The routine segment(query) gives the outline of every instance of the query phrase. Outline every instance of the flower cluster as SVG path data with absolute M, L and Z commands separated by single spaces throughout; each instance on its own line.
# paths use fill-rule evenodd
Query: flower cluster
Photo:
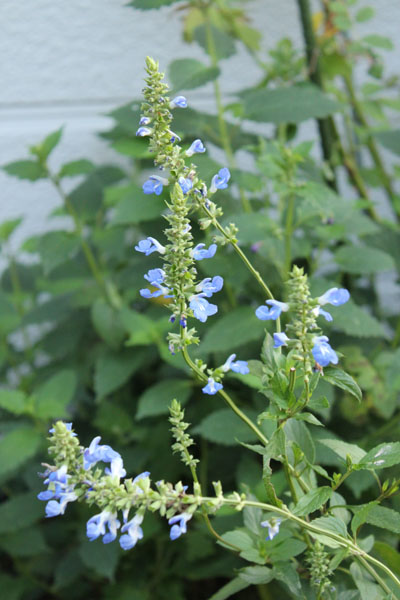
M 166 515 L 171 526 L 170 537 L 173 541 L 186 532 L 186 525 L 196 509 L 196 505 L 186 506 L 184 502 L 187 487 L 179 483 L 174 487 L 161 481 L 156 483 L 157 491 L 150 489 L 150 472 L 146 471 L 133 478 L 121 481 L 126 475 L 121 455 L 108 445 L 100 444 L 101 437 L 97 435 L 86 449 L 80 445 L 70 423 L 57 422 L 50 431 L 51 435 L 49 452 L 54 455 L 57 464 L 53 467 L 48 467 L 44 475 L 44 484 L 48 486 L 46 490 L 38 494 L 39 499 L 47 502 L 45 510 L 47 517 L 55 517 L 64 514 L 68 503 L 77 500 L 85 500 L 90 504 L 96 503 L 102 510 L 89 519 L 86 526 L 86 534 L 90 542 L 102 537 L 103 543 L 107 544 L 115 540 L 120 531 L 119 544 L 125 550 L 132 549 L 143 536 L 141 525 L 150 500 L 153 504 L 153 508 L 159 506 L 162 515 Z M 134 517 L 128 518 L 131 508 L 135 509 Z M 99 462 L 108 465 L 103 469 L 98 468 Z M 168 503 L 170 507 L 167 512 L 164 508 Z M 121 519 L 117 514 L 122 509 Z
M 247 374 L 250 372 L 247 361 L 239 360 L 236 361 L 236 354 L 231 354 L 222 366 L 214 370 L 209 369 L 209 375 L 207 384 L 202 389 L 203 393 L 210 395 L 215 395 L 219 391 L 223 389 L 223 385 L 221 382 L 222 377 L 230 370 L 240 374 Z
M 306 277 L 300 268 L 294 267 L 289 284 L 290 292 L 290 301 L 286 303 L 271 299 L 266 301 L 267 306 L 262 305 L 257 308 L 255 314 L 261 320 L 277 320 L 283 312 L 291 311 L 295 314 L 292 321 L 286 329 L 294 334 L 292 339 L 284 332 L 273 333 L 274 341 L 274 348 L 285 346 L 290 346 L 297 349 L 303 362 L 308 366 L 311 355 L 319 368 L 338 363 L 338 356 L 329 343 L 329 338 L 324 335 L 315 335 L 315 330 L 319 328 L 316 322 L 316 317 L 323 316 L 328 322 L 333 320 L 332 315 L 321 307 L 327 304 L 335 306 L 341 306 L 349 300 L 350 295 L 347 289 L 334 287 L 329 289 L 322 295 L 315 299 L 311 298 Z M 310 370 L 306 367 L 306 371 Z

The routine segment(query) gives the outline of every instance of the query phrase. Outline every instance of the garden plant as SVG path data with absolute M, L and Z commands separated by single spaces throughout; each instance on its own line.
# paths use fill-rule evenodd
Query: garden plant
M 0 240 L 7 265 L 1 277 L 0 479 L 3 499 L 0 510 L 1 583 L 10 600 L 98 598 L 102 600 L 223 599 L 388 600 L 400 599 L 399 504 L 400 422 L 400 320 L 398 283 L 400 198 L 396 190 L 399 173 L 400 131 L 393 127 L 400 109 L 397 77 L 385 72 L 383 52 L 392 48 L 390 40 L 377 34 L 360 35 L 357 27 L 373 18 L 374 10 L 354 0 L 322 1 L 320 11 L 312 16 L 308 0 L 298 0 L 297 7 L 305 51 L 300 50 L 286 37 L 264 56 L 261 34 L 250 26 L 243 2 L 196 0 L 133 0 L 127 10 L 154 10 L 169 5 L 182 20 L 184 40 L 202 46 L 210 62 L 181 58 L 164 67 L 154 58 L 146 58 L 144 96 L 110 113 L 116 126 L 100 135 L 133 163 L 129 169 L 78 159 L 53 169 L 53 158 L 62 139 L 62 128 L 29 149 L 30 157 L 3 166 L 8 175 L 31 181 L 47 180 L 61 200 L 54 215 L 63 217 L 67 226 L 28 238 L 15 253 L 11 238 L 21 219 L 0 224 Z M 228 103 L 219 84 L 220 65 L 243 45 L 260 73 L 258 85 L 235 93 Z M 193 108 L 197 88 L 213 89 L 217 114 L 205 114 Z M 304 121 L 315 123 L 315 133 L 302 142 Z M 356 84 L 356 64 L 364 69 L 362 86 Z

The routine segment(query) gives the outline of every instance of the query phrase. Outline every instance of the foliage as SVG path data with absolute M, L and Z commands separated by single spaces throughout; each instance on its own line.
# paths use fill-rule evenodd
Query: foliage
M 352 560 L 353 543 L 399 576 L 397 466 L 400 460 L 399 438 L 399 310 L 385 286 L 399 264 L 398 128 L 391 125 L 400 105 L 392 95 L 398 80 L 385 72 L 383 58 L 392 42 L 378 35 L 355 36 L 353 28 L 372 17 L 373 9 L 352 0 L 330 2 L 311 20 L 307 1 L 299 1 L 306 49 L 304 56 L 285 38 L 265 57 L 259 49 L 260 34 L 248 24 L 244 3 L 191 1 L 175 6 L 174 0 L 133 0 L 125 10 L 182 9 L 184 39 L 207 50 L 204 62 L 178 58 L 167 67 L 173 91 L 188 90 L 189 101 L 203 84 L 213 85 L 218 113 L 209 115 L 190 108 L 174 111 L 173 129 L 181 135 L 184 150 L 200 137 L 208 151 L 193 158 L 199 180 L 207 182 L 224 166 L 231 171 L 230 189 L 218 191 L 217 219 L 192 207 L 192 233 L 196 242 L 219 245 L 216 257 L 198 264 L 199 278 L 222 276 L 225 284 L 218 297 L 218 315 L 196 325 L 200 344 L 190 348 L 194 363 L 188 365 L 180 353 L 170 355 L 167 339 L 170 298 L 143 299 L 144 273 L 162 266 L 158 259 L 132 250 L 145 236 L 162 239 L 166 219 L 160 214 L 170 197 L 166 186 L 160 196 L 145 197 L 141 187 L 154 161 L 146 140 L 135 135 L 140 115 L 140 98 L 110 113 L 116 125 L 102 135 L 118 153 L 129 158 L 132 168 L 97 164 L 80 157 L 52 173 L 47 160 L 62 142 L 62 129 L 52 133 L 20 160 L 4 166 L 8 175 L 32 182 L 46 179 L 61 198 L 56 214 L 66 217 L 66 227 L 27 238 L 16 253 L 9 242 L 22 219 L 0 224 L 0 242 L 7 265 L 1 276 L 0 304 L 1 434 L 0 444 L 2 581 L 11 599 L 48 598 L 191 598 L 217 600 L 252 597 L 365 599 L 397 597 L 392 578 L 362 558 Z M 43 488 L 36 475 L 39 462 L 45 460 L 49 425 L 58 419 L 72 420 L 84 447 L 98 434 L 122 455 L 129 476 L 151 467 L 152 481 L 193 482 L 187 466 L 196 467 L 203 495 L 212 494 L 210 482 L 220 481 L 224 490 L 246 493 L 247 507 L 236 495 L 210 521 L 222 539 L 215 545 L 203 517 L 191 520 L 188 534 L 171 543 L 165 523 L 150 513 L 143 522 L 144 539 L 126 554 L 117 545 L 85 540 L 85 522 L 94 514 L 81 503 L 70 504 L 64 517 L 43 520 L 43 506 L 34 498 Z M 294 355 L 273 349 L 274 323 L 257 321 L 254 310 L 269 297 L 259 281 L 266 281 L 273 297 L 288 300 L 286 281 L 293 265 L 305 269 L 314 299 L 333 286 L 348 288 L 352 298 L 346 305 L 330 310 L 334 319 L 322 327 L 340 357 L 340 366 L 325 367 L 323 376 L 310 372 L 308 410 L 292 410 L 295 401 L 304 400 L 301 376 L 291 390 L 291 367 L 303 375 Z M 251 52 L 260 71 L 260 83 L 224 105 L 218 80 L 220 60 L 233 55 L 242 44 Z M 196 445 L 190 447 L 195 457 L 181 465 L 172 452 L 166 412 L 174 397 L 184 406 Z M 228 354 L 240 351 L 240 359 L 248 359 L 249 373 L 231 373 L 223 380 L 224 390 L 253 428 L 224 404 L 222 395 L 203 395 L 205 364 L 217 375 Z M 274 513 L 260 510 L 266 504 L 306 522 L 301 527 L 286 514 L 278 536 L 266 540 Z M 319 142 L 300 142 L 297 135 L 303 120 L 317 120 Z M 355 85 L 354 60 L 363 60 L 368 73 L 362 87 Z M 265 447 L 255 430 L 270 442 Z

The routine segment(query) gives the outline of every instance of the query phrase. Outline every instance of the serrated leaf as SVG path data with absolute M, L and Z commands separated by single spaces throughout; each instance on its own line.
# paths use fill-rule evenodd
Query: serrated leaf
M 394 442 L 392 443 L 383 443 L 374 448 L 367 453 L 357 465 L 369 469 L 377 469 L 390 467 L 400 463 L 400 442 Z
M 328 532 L 330 532 L 343 537 L 347 537 L 347 530 L 345 524 L 339 519 L 335 517 L 332 516 L 322 517 L 312 520 L 310 523 Z M 325 545 L 331 548 L 336 548 L 340 546 L 340 544 L 328 536 L 321 534 L 317 534 L 313 532 L 310 532 L 310 535 L 320 541 Z
M 340 440 L 332 439 L 318 439 L 318 443 L 319 443 L 329 448 L 338 456 L 345 462 L 348 454 L 351 458 L 353 463 L 356 464 L 366 455 L 366 452 L 357 445 L 348 443 Z
M 95 366 L 94 385 L 96 393 L 99 398 L 103 398 L 125 384 L 133 374 L 133 373 L 139 369 L 146 356 L 133 351 L 114 352 L 110 350 L 106 350 L 96 361 Z
M 119 546 L 116 544 L 104 544 L 99 540 L 95 540 L 94 542 L 86 541 L 80 546 L 79 554 L 85 566 L 93 570 L 98 576 L 112 580 L 118 563 Z
M 239 578 L 235 578 L 225 585 L 208 600 L 225 600 L 229 598 L 234 594 L 248 587 L 251 584 Z
M 256 566 L 252 567 L 247 567 L 243 569 L 239 573 L 239 577 L 245 581 L 249 584 L 256 585 L 260 585 L 265 584 L 269 582 L 274 578 L 274 574 L 273 570 L 267 567 L 261 566 Z
M 0 506 L 0 534 L 3 535 L 15 532 L 30 526 L 36 522 L 44 516 L 44 503 L 37 500 L 34 494 L 31 491 L 23 494 L 16 495 L 10 499 L 4 501 Z
M 300 516 L 305 516 L 315 511 L 328 501 L 332 494 L 332 488 L 328 487 L 323 487 L 311 490 L 300 498 L 293 511 L 295 515 Z
M 340 388 L 354 396 L 360 403 L 362 399 L 362 394 L 361 390 L 358 385 L 352 377 L 342 370 L 338 368 L 334 367 L 326 367 L 324 370 L 324 380 L 330 383 L 335 386 Z
M 64 164 L 61 168 L 58 174 L 59 178 L 76 176 L 88 174 L 95 169 L 95 165 L 90 161 L 86 159 L 79 159 Z
M 10 175 L 22 179 L 30 180 L 31 181 L 35 181 L 41 178 L 47 178 L 47 173 L 43 166 L 36 161 L 30 160 L 22 160 L 9 163 L 7 165 L 3 166 L 3 170 Z
M 197 434 L 210 441 L 228 446 L 237 444 L 236 438 L 241 441 L 254 441 L 254 435 L 247 425 L 243 422 L 229 409 L 221 409 L 212 413 L 203 419 L 192 431 L 193 434 Z
M 34 394 L 34 408 L 35 416 L 42 419 L 64 418 L 68 416 L 67 407 L 72 400 L 75 393 L 77 382 L 77 377 L 74 371 L 70 370 L 61 370 L 37 389 Z
M 261 526 L 260 524 L 262 520 L 262 512 L 261 508 L 246 506 L 243 511 L 243 515 L 244 525 L 252 532 L 257 535 L 259 535 L 261 530 Z
M 379 249 L 365 246 L 353 246 L 343 246 L 337 250 L 334 257 L 337 264 L 346 272 L 360 274 L 370 274 L 378 272 L 390 270 L 395 268 L 395 264 L 393 258 L 388 254 Z
M 32 427 L 22 426 L 4 435 L 0 440 L 0 477 L 13 471 L 35 455 L 39 447 L 42 440 L 42 436 L 39 431 Z
M 199 61 L 195 59 L 184 58 L 173 61 L 169 66 L 169 77 L 175 90 L 185 90 L 197 88 L 213 80 L 218 77 L 220 70 L 218 67 L 208 67 Z
M 0 407 L 16 415 L 20 415 L 25 413 L 30 411 L 27 406 L 27 398 L 25 393 L 19 390 L 12 390 L 0 389 Z
M 233 531 L 229 531 L 224 533 L 221 537 L 227 542 L 236 546 L 242 550 L 250 549 L 254 547 L 254 543 L 252 539 L 249 534 L 242 530 L 235 530 Z
M 275 123 L 298 123 L 313 118 L 323 118 L 339 110 L 340 106 L 337 102 L 332 100 L 327 96 L 317 87 L 308 83 L 307 85 L 286 87 L 278 89 L 263 89 L 246 91 L 239 94 L 244 102 L 245 116 L 250 120 Z
M 291 593 L 300 598 L 301 586 L 300 579 L 295 566 L 292 564 L 287 562 L 283 562 L 274 564 L 274 578 L 284 583 L 289 589 Z
M 164 414 L 168 414 L 170 405 L 173 399 L 177 399 L 182 406 L 187 402 L 192 390 L 191 383 L 189 380 L 177 379 L 165 379 L 146 389 L 144 393 L 139 398 L 136 416 L 136 421 L 148 417 L 152 417 Z
M 229 352 L 251 341 L 259 340 L 264 334 L 263 326 L 256 317 L 253 309 L 249 307 L 241 307 L 231 311 L 216 322 L 209 326 L 200 347 L 201 351 L 205 353 L 223 351 Z

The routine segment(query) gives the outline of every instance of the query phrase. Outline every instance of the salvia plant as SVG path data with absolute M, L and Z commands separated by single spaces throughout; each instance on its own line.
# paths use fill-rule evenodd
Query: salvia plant
M 6 174 L 41 185 L 43 192 L 59 199 L 45 232 L 29 237 L 17 248 L 15 234 L 23 219 L 8 220 L 0 225 L 3 265 L 0 295 L 0 417 L 0 555 L 0 581 L 10 600 L 98 598 L 102 600 L 199 600 L 301 598 L 308 600 L 387 600 L 400 597 L 399 510 L 399 292 L 396 269 L 400 266 L 398 220 L 398 78 L 387 71 L 383 57 L 393 44 L 368 25 L 374 10 L 354 0 L 324 1 L 313 15 L 308 0 L 295 2 L 305 50 L 287 36 L 265 53 L 261 34 L 250 24 L 245 3 L 228 0 L 132 0 L 129 5 L 139 19 L 160 8 L 181 20 L 184 42 L 200 45 L 204 59 L 179 58 L 168 65 L 168 87 L 156 61 L 147 58 L 144 97 L 112 111 L 113 127 L 100 135 L 124 158 L 123 166 L 97 165 L 83 157 L 61 165 L 56 161 L 62 128 L 29 148 L 30 156 L 3 166 Z M 240 47 L 250 69 L 259 74 L 257 83 L 226 98 L 218 76 Z M 212 115 L 193 108 L 196 90 L 207 83 L 216 105 Z M 316 141 L 305 141 L 303 122 L 314 119 Z

